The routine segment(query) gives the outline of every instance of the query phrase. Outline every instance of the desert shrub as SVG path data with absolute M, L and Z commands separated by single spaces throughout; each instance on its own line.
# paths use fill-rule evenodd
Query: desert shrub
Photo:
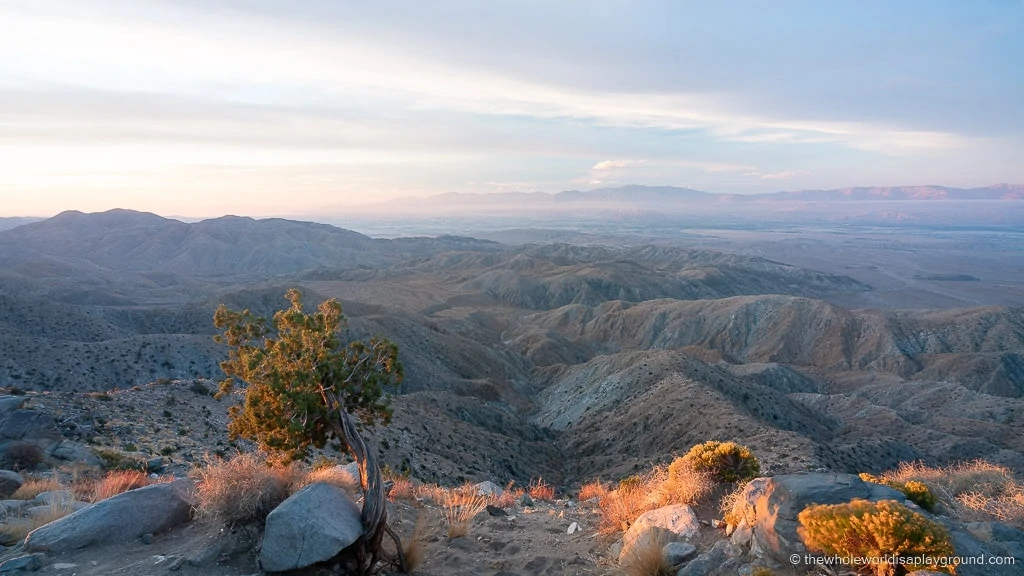
M 578 498 L 581 502 L 587 501 L 596 498 L 599 502 L 602 497 L 606 496 L 610 489 L 600 480 L 595 480 L 581 486 Z
M 229 525 L 264 521 L 268 513 L 289 496 L 295 483 L 300 479 L 301 473 L 296 466 L 272 466 L 264 456 L 259 454 L 243 454 L 226 461 L 214 461 L 197 471 L 199 481 L 197 489 L 198 514 L 215 518 Z
M 673 566 L 669 564 L 663 552 L 663 548 L 667 542 L 659 531 L 657 536 L 640 538 L 638 542 L 630 549 L 621 563 L 627 576 L 669 576 L 674 573 Z
M 850 559 L 851 566 L 854 559 L 873 559 L 868 567 L 878 576 L 888 576 L 895 570 L 935 569 L 955 553 L 948 533 L 942 525 L 923 516 L 892 500 L 873 502 L 858 499 L 846 504 L 809 506 L 798 515 L 800 533 L 809 549 L 815 551 Z M 885 561 L 890 556 L 900 558 L 891 564 Z M 952 574 L 955 567 L 949 566 L 942 568 Z
M 999 520 L 1024 530 L 1024 483 L 1017 479 L 1008 468 L 980 460 L 976 460 L 942 467 L 930 467 L 919 462 L 901 464 L 897 469 L 885 472 L 881 477 L 883 481 L 907 484 L 914 482 L 924 485 L 946 511 L 960 520 L 969 522 Z
M 694 470 L 711 474 L 716 480 L 724 482 L 733 482 L 752 479 L 758 476 L 760 472 L 760 464 L 749 448 L 730 442 L 709 441 L 695 446 L 681 459 Z
M 910 480 L 902 481 L 894 479 L 885 479 L 877 477 L 867 473 L 860 473 L 860 478 L 866 482 L 870 482 L 879 484 L 886 485 L 900 491 L 910 500 L 922 508 L 929 511 L 934 511 L 938 502 L 937 498 L 927 486 L 921 482 L 914 480 Z
M 547 501 L 554 500 L 555 495 L 555 491 L 554 487 L 548 484 L 541 478 L 531 479 L 526 491 L 534 500 Z
M 714 489 L 714 481 L 710 473 L 698 471 L 684 458 L 677 458 L 668 466 L 667 473 L 656 488 L 656 492 L 660 497 L 662 505 L 677 504 L 693 504 L 709 494 Z
M 63 490 L 64 486 L 55 478 L 29 478 L 11 495 L 10 499 L 21 500 L 33 500 L 40 494 L 46 492 L 59 490 Z
M 719 508 L 723 515 L 723 519 L 727 525 L 736 526 L 744 519 L 733 514 L 737 504 L 742 498 L 748 483 L 739 483 L 732 491 L 724 495 L 720 502 Z
M 479 493 L 478 489 L 469 483 L 460 487 L 444 491 L 441 500 L 442 511 L 448 530 L 448 538 L 453 539 L 467 534 L 469 523 L 474 517 L 485 509 L 489 502 L 490 498 Z
M 9 469 L 17 471 L 33 470 L 36 466 L 44 461 L 45 457 L 41 448 L 34 444 L 27 442 L 14 442 L 6 447 L 4 451 L 3 458 L 4 465 Z
M 643 513 L 659 506 L 649 497 L 654 475 L 650 474 L 646 477 L 637 477 L 627 482 L 620 482 L 618 488 L 607 492 L 599 500 L 600 515 L 599 532 L 606 535 L 619 531 L 624 531 Z
M 198 395 L 205 396 L 210 396 L 214 393 L 212 390 L 200 381 L 196 381 L 190 386 L 189 390 L 194 393 Z
M 97 502 L 128 491 L 146 486 L 151 483 L 149 477 L 143 472 L 133 470 L 112 471 L 103 478 L 95 483 L 92 488 L 92 493 L 90 498 L 92 502 Z
M 98 449 L 94 449 L 95 454 L 100 458 L 103 466 L 106 470 L 131 470 L 144 471 L 146 466 L 145 461 L 139 458 L 117 450 Z

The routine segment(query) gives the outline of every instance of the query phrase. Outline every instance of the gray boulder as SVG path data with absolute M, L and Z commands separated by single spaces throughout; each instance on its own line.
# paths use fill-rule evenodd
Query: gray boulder
M 706 576 L 712 574 L 736 574 L 741 563 L 738 557 L 741 551 L 728 540 L 719 540 L 708 551 L 699 555 L 679 570 L 677 576 Z
M 25 402 L 25 397 L 5 395 L 0 396 L 0 419 L 4 418 L 16 410 L 21 408 Z
M 276 572 L 299 569 L 330 559 L 356 541 L 362 534 L 363 530 L 359 509 L 344 490 L 331 484 L 314 483 L 305 487 L 287 499 L 268 515 L 260 556 L 260 564 L 265 571 Z
M 25 409 L 17 409 L 0 419 L 0 440 L 9 441 L 48 439 L 55 441 L 61 440 L 61 435 L 52 417 L 47 413 L 42 411 Z
M 500 497 L 504 492 L 503 488 L 490 481 L 486 481 L 473 485 L 479 495 L 486 496 Z
M 0 470 L 0 499 L 6 499 L 19 489 L 24 482 L 23 476 L 15 472 L 7 470 Z
M 148 533 L 160 533 L 190 520 L 193 503 L 194 484 L 188 480 L 177 480 L 169 483 L 153 485 L 125 492 L 77 511 L 63 518 L 32 531 L 26 538 L 25 546 L 28 551 L 45 551 L 60 553 L 93 545 L 134 540 Z
M 699 532 L 700 527 L 698 519 L 690 507 L 682 504 L 675 504 L 649 511 L 641 515 L 630 527 L 623 536 L 623 544 L 619 556 L 620 563 L 626 561 L 632 553 L 634 547 L 644 545 L 655 539 L 665 544 L 691 538 Z
M 682 564 L 696 552 L 696 546 L 683 542 L 670 542 L 664 546 L 662 552 L 668 564 L 674 566 L 678 566 Z
M 805 508 L 814 504 L 837 504 L 849 502 L 855 499 L 863 499 L 871 501 L 892 500 L 902 502 L 906 499 L 903 494 L 887 486 L 865 482 L 855 475 L 834 473 L 803 473 L 756 479 L 749 483 L 733 508 L 732 517 L 741 519 L 734 535 L 738 534 L 736 544 L 749 540 L 752 553 L 758 557 L 766 555 L 781 563 L 787 562 L 790 554 L 803 554 L 806 550 L 797 532 L 798 524 L 797 516 Z M 745 532 L 749 526 L 751 533 Z
M 0 573 L 6 573 L 28 571 L 37 571 L 46 566 L 49 562 L 47 558 L 44 554 L 36 553 L 13 558 L 0 563 Z

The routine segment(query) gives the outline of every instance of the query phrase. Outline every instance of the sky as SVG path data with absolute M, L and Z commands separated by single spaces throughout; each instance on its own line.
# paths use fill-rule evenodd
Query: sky
M 1024 179 L 1024 0 L 928 1 L 547 1 L 147 0 L 0 0 L 0 216 L 48 216 L 67 209 L 96 211 L 119 207 L 181 216 L 332 214 L 352 206 L 441 193 L 582 190 L 627 184 L 676 185 L 714 192 L 747 193 L 870 185 L 938 184 L 968 188 Z

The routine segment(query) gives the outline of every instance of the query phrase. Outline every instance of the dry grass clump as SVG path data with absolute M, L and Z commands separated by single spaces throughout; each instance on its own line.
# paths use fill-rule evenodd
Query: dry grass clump
M 293 492 L 309 484 L 316 483 L 325 483 L 334 485 L 343 489 L 351 494 L 355 494 L 361 492 L 361 483 L 358 474 L 351 474 L 344 466 L 330 466 L 317 468 L 305 474 L 303 478 L 295 483 L 293 487 Z
M 69 515 L 75 511 L 71 503 L 60 502 L 34 509 L 43 511 L 25 519 L 13 519 L 0 525 L 0 544 L 7 545 L 13 545 L 22 541 L 33 530 Z
M 610 490 L 609 487 L 598 479 L 590 482 L 581 486 L 578 497 L 579 501 L 584 502 L 589 500 L 596 499 L 599 501 L 607 495 Z
M 670 576 L 673 572 L 673 566 L 669 564 L 663 553 L 663 549 L 666 543 L 659 533 L 658 536 L 642 538 L 631 548 L 622 562 L 622 566 L 627 576 Z
M 403 550 L 407 573 L 413 573 L 418 566 L 422 563 L 426 553 L 426 546 L 432 535 L 427 523 L 425 515 L 421 513 L 417 518 L 413 531 L 409 538 L 405 544 Z
M 479 493 L 476 487 L 470 484 L 444 491 L 441 502 L 442 511 L 448 530 L 448 538 L 453 539 L 467 534 L 469 522 L 478 514 L 483 511 L 490 502 L 490 498 Z
M 302 477 L 302 472 L 296 465 L 276 466 L 269 464 L 265 456 L 258 454 L 241 454 L 229 460 L 214 461 L 197 472 L 199 483 L 197 488 L 198 514 L 215 518 L 229 525 L 264 520 L 270 511 L 289 496 Z
M 548 484 L 540 477 L 531 480 L 527 488 L 527 491 L 533 500 L 550 501 L 554 500 L 555 495 L 555 491 L 554 487 Z
M 40 494 L 46 492 L 59 490 L 63 490 L 64 486 L 55 478 L 28 478 L 9 498 L 19 500 L 33 500 Z
M 525 494 L 525 490 L 521 488 L 516 487 L 514 480 L 506 485 L 501 495 L 495 500 L 494 505 L 503 508 L 511 507 Z
M 387 495 L 390 501 L 403 500 L 412 500 L 416 492 L 412 481 L 409 477 L 403 476 L 397 476 L 391 479 L 392 485 Z
M 962 521 L 979 521 L 1000 520 L 1024 530 L 1024 483 L 1017 479 L 1008 468 L 980 460 L 976 460 L 943 467 L 930 467 L 919 462 L 901 464 L 897 469 L 882 474 L 881 478 L 887 482 L 904 483 L 917 482 L 927 486 L 949 512 Z
M 110 472 L 103 478 L 95 483 L 92 487 L 92 492 L 90 498 L 90 502 L 98 502 L 130 490 L 147 486 L 151 483 L 149 478 L 144 472 L 129 470 Z
M 599 498 L 601 517 L 599 531 L 605 535 L 620 531 L 625 531 L 642 513 L 672 504 L 694 504 L 712 492 L 716 483 L 709 473 L 697 471 L 681 458 L 677 458 L 669 467 L 656 467 L 644 474 L 630 477 L 620 482 L 617 489 L 611 491 L 599 484 L 587 487 L 594 493 L 603 493 Z

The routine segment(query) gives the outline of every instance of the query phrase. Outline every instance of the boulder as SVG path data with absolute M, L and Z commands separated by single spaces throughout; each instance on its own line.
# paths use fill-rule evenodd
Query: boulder
M 490 481 L 486 481 L 473 485 L 479 495 L 486 496 L 500 497 L 504 491 L 501 487 Z
M 695 536 L 699 530 L 699 521 L 690 507 L 682 504 L 674 504 L 646 512 L 639 517 L 623 535 L 623 545 L 618 557 L 621 564 L 631 553 L 634 547 L 650 541 L 648 539 L 658 539 L 664 543 L 676 542 Z
M 672 566 L 678 566 L 682 564 L 696 552 L 696 547 L 691 544 L 683 542 L 670 542 L 664 546 L 662 552 L 668 564 Z
M 7 470 L 0 470 L 0 499 L 6 499 L 19 489 L 24 482 L 23 476 L 15 472 Z
M 128 541 L 136 539 L 147 533 L 158 533 L 186 522 L 190 519 L 193 502 L 194 483 L 183 479 L 164 484 L 152 485 L 122 493 L 77 511 L 63 518 L 32 531 L 26 539 L 25 546 L 28 551 L 45 551 L 60 553 L 93 545 Z
M 91 448 L 85 445 L 74 441 L 64 440 L 53 446 L 50 450 L 50 456 L 58 460 L 97 466 L 101 465 L 102 461 Z
M 65 490 L 56 490 L 39 493 L 36 497 L 33 502 L 38 505 L 68 504 L 75 501 L 75 496 L 71 491 Z
M 805 508 L 813 504 L 836 504 L 845 503 L 857 498 L 871 501 L 892 500 L 902 502 L 906 499 L 903 494 L 887 486 L 865 482 L 855 475 L 834 473 L 802 473 L 757 479 L 750 482 L 734 506 L 731 517 L 739 520 L 737 543 L 748 540 L 754 556 L 766 555 L 778 562 L 785 563 L 791 554 L 803 554 L 806 550 L 797 532 L 798 524 L 797 516 Z M 745 533 L 744 524 L 752 530 L 749 539 Z
M 0 397 L 0 421 L 16 410 L 20 409 L 25 404 L 25 398 L 17 396 L 4 395 Z
M 741 551 L 728 540 L 719 540 L 708 551 L 699 555 L 679 570 L 677 576 L 706 576 L 712 574 L 736 574 L 741 563 L 738 557 Z
M 268 515 L 260 556 L 260 564 L 265 571 L 275 572 L 299 569 L 330 559 L 357 540 L 363 531 L 359 509 L 343 489 L 328 483 L 314 483 L 305 487 L 287 499 Z
M 0 440 L 9 441 L 18 441 L 28 439 L 50 439 L 56 441 L 61 439 L 62 437 L 52 417 L 47 413 L 42 411 L 25 409 L 18 409 L 11 412 L 0 420 Z
M 35 553 L 9 559 L 0 564 L 0 573 L 4 573 L 28 571 L 34 572 L 39 570 L 48 564 L 48 558 L 43 554 Z

